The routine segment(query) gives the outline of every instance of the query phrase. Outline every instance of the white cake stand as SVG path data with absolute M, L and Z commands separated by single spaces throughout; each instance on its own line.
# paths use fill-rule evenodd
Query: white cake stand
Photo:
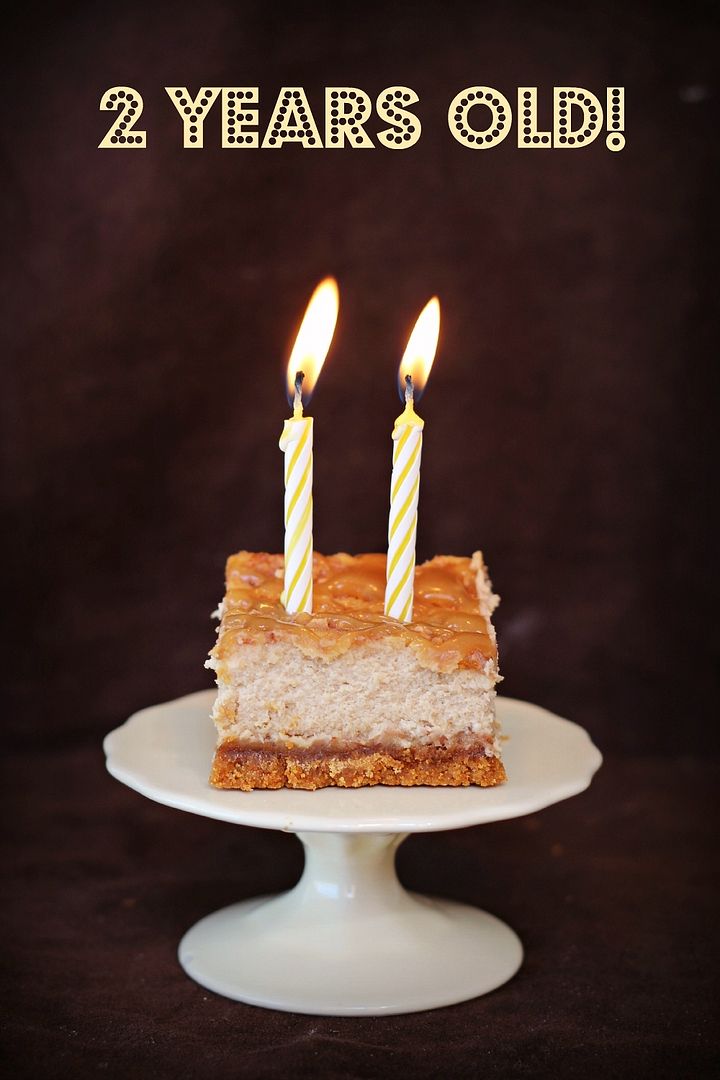
M 510 780 L 499 788 L 387 788 L 257 791 L 249 793 L 214 790 L 207 781 L 216 736 L 209 715 L 214 692 L 204 691 L 139 712 L 105 738 L 108 771 L 117 779 L 155 801 L 199 815 L 240 824 L 297 833 L 305 848 L 306 862 L 300 882 L 286 894 L 237 903 L 205 917 L 184 935 L 178 953 L 185 972 L 206 988 L 233 999 L 282 1010 L 325 1015 L 373 1015 L 412 1012 L 451 1004 L 489 992 L 511 978 L 522 962 L 522 945 L 513 930 L 491 914 L 461 904 L 408 893 L 399 883 L 394 868 L 395 852 L 408 833 L 454 829 L 528 814 L 585 790 L 603 759 L 583 729 L 536 706 L 508 698 L 498 699 L 498 711 L 507 740 L 502 751 Z

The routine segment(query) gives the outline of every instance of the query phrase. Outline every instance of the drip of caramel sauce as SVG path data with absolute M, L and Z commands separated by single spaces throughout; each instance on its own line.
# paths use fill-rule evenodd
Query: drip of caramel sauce
M 488 661 L 497 662 L 497 652 L 487 604 L 483 602 L 484 586 L 479 598 L 478 581 L 486 581 L 486 571 L 479 552 L 471 558 L 439 556 L 415 568 L 413 621 L 405 624 L 384 615 L 386 555 L 382 554 L 338 554 L 327 556 L 313 553 L 314 598 L 312 614 L 288 615 L 280 602 L 284 565 L 283 556 L 243 551 L 229 557 L 226 569 L 226 589 L 218 642 L 212 654 L 217 662 L 229 661 L 239 645 L 291 641 L 307 656 L 339 657 L 355 644 L 390 637 L 399 644 L 412 646 L 421 665 L 445 672 L 460 668 L 484 668 Z

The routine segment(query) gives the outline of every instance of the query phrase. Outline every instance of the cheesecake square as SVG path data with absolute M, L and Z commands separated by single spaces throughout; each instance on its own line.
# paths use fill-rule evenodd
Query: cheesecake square
M 492 786 L 505 781 L 495 709 L 496 685 L 499 680 L 496 637 L 490 616 L 497 604 L 480 551 L 470 557 L 437 556 L 415 568 L 413 621 L 405 624 L 384 615 L 385 554 L 313 556 L 313 614 L 287 615 L 280 601 L 284 568 L 282 555 L 241 551 L 227 560 L 225 596 L 219 608 L 218 638 L 206 665 L 215 671 L 218 689 L 213 715 L 218 738 L 209 781 L 213 786 L 228 789 L 355 787 L 377 785 Z

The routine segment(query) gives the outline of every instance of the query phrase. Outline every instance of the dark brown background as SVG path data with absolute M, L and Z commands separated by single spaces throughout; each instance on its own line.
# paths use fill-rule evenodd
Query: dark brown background
M 273 4 L 129 5 L 32 8 L 12 26 L 4 69 L 13 110 L 3 121 L 6 376 L 8 600 L 8 818 L 12 822 L 8 1049 L 17 1075 L 302 1076 L 444 1076 L 705 1075 L 718 1045 L 710 1027 L 711 875 L 709 848 L 718 713 L 711 706 L 718 637 L 709 521 L 716 404 L 716 256 L 710 228 L 715 209 L 718 118 L 711 5 L 570 7 L 561 4 L 311 7 L 290 13 Z M 431 1015 L 370 1021 L 322 1020 L 260 1012 L 213 997 L 185 979 L 173 958 L 177 939 L 194 919 L 227 901 L 292 883 L 301 863 L 292 839 L 192 819 L 145 802 L 103 774 L 100 737 L 135 709 L 209 684 L 203 666 L 226 553 L 240 547 L 275 550 L 281 543 L 283 371 L 288 345 L 313 285 L 328 272 L 337 275 L 343 297 L 338 333 L 311 410 L 316 418 L 316 547 L 324 551 L 381 549 L 385 538 L 395 369 L 415 313 L 435 291 L 444 305 L 441 348 L 421 412 L 427 420 L 418 553 L 484 551 L 503 601 L 498 618 L 507 693 L 536 701 L 584 724 L 609 758 L 592 791 L 570 803 L 518 822 L 409 841 L 399 861 L 407 883 L 486 905 L 519 928 L 529 953 L 521 975 L 491 997 Z M 259 84 L 265 121 L 281 85 L 303 84 L 322 125 L 324 85 L 359 85 L 374 97 L 387 85 L 405 82 L 419 93 L 423 137 L 410 151 L 221 151 L 216 104 L 201 152 L 181 149 L 180 122 L 162 87 Z M 521 153 L 511 137 L 490 153 L 466 151 L 449 136 L 445 111 L 456 91 L 476 82 L 495 86 L 513 100 L 517 85 L 537 85 L 546 122 L 553 84 L 627 87 L 627 149 Z M 118 82 L 142 91 L 148 150 L 97 151 L 111 116 L 96 109 L 103 90 Z

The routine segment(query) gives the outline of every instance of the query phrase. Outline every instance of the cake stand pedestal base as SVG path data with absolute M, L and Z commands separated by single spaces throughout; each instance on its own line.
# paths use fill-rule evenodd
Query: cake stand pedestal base
M 181 940 L 178 958 L 187 974 L 208 989 L 239 1001 L 284 1010 L 321 1015 L 375 1015 L 412 1012 L 455 1003 L 486 993 L 510 979 L 522 963 L 522 947 L 516 933 L 494 916 L 466 905 L 412 894 L 402 887 L 394 871 L 395 854 L 406 834 L 305 833 L 298 833 L 306 852 L 305 870 L 298 884 L 286 894 L 231 905 L 200 920 Z

